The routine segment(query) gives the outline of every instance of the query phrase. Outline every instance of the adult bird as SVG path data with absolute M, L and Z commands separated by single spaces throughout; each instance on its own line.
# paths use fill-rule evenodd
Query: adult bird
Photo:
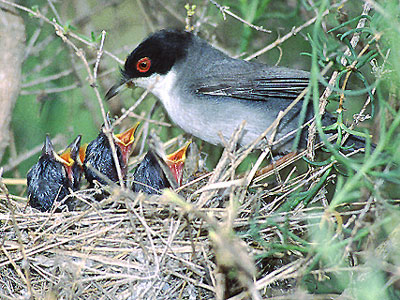
M 108 91 L 105 98 L 109 99 L 126 87 L 137 86 L 148 89 L 161 101 L 171 120 L 185 131 L 205 141 L 215 145 L 222 145 L 221 136 L 227 141 L 242 122 L 247 121 L 238 144 L 247 145 L 257 139 L 276 119 L 309 84 L 310 73 L 305 71 L 280 67 L 271 67 L 264 64 L 235 59 L 218 50 L 202 39 L 189 32 L 174 30 L 161 30 L 149 36 L 130 53 L 121 72 L 123 80 Z M 297 131 L 301 129 L 301 136 L 298 148 L 304 149 L 306 145 L 307 124 L 315 114 L 311 105 L 307 106 L 305 121 L 299 125 L 299 117 L 302 106 L 301 100 L 281 119 L 277 127 L 267 133 L 266 138 L 257 147 L 262 147 L 273 136 L 271 148 L 274 153 L 286 154 L 294 150 L 293 145 Z M 336 121 L 330 114 L 324 114 L 322 121 L 326 127 Z M 349 138 L 349 143 L 355 143 L 361 148 L 364 143 L 354 136 Z

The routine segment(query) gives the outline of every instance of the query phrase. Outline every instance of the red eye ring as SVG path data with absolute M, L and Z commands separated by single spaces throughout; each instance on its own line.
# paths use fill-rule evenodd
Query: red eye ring
M 137 61 L 136 68 L 139 72 L 146 72 L 150 69 L 151 63 L 151 61 L 149 57 L 144 57 Z

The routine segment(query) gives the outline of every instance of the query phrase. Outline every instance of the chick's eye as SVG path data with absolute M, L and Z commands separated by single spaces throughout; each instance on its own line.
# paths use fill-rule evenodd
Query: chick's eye
M 151 62 L 150 58 L 146 57 L 139 59 L 136 65 L 136 69 L 140 72 L 146 72 L 150 69 L 151 63 Z

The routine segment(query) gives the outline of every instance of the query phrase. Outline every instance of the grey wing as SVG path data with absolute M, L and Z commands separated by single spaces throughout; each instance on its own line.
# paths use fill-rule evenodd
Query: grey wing
M 249 100 L 264 101 L 270 98 L 276 98 L 293 100 L 308 86 L 309 80 L 309 73 L 305 71 L 280 67 L 267 67 L 262 65 L 249 63 L 245 62 L 246 64 L 234 68 L 230 68 L 229 73 L 225 72 L 213 72 L 213 76 L 206 76 L 201 79 L 196 81 L 195 91 L 200 94 L 215 96 L 227 96 L 240 99 Z

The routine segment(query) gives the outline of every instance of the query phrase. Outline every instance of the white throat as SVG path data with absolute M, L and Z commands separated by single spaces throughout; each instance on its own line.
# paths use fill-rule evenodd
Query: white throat
M 160 99 L 169 114 L 172 109 L 176 108 L 176 103 L 171 103 L 174 98 L 174 93 L 175 89 L 174 88 L 176 81 L 176 73 L 173 69 L 164 75 L 157 74 L 153 74 L 149 77 L 136 78 L 135 84 L 140 87 L 147 89 L 159 99 Z

